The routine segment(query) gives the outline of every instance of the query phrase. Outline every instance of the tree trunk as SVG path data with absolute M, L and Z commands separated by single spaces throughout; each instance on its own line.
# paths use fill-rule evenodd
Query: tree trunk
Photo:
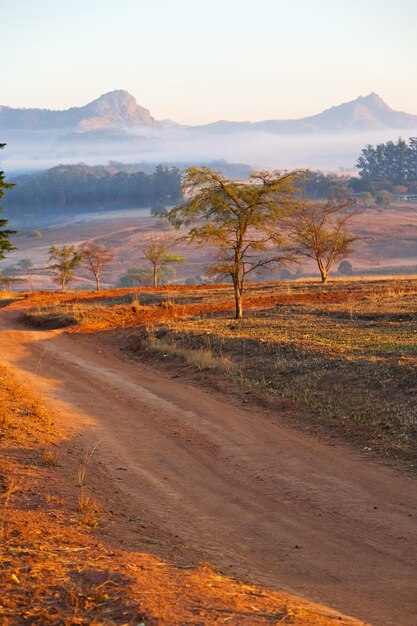
M 156 265 L 154 265 L 153 268 L 153 285 L 155 289 L 158 285 L 158 269 Z
M 321 276 L 321 281 L 323 285 L 327 284 L 328 276 L 328 272 L 326 270 L 322 269 L 320 270 Z
M 242 319 L 243 315 L 242 298 L 241 290 L 239 289 L 239 285 L 234 285 L 235 305 L 235 319 Z
M 321 257 L 316 257 L 319 270 L 320 271 L 321 279 L 322 284 L 326 284 L 327 282 L 329 270 L 329 265 L 324 263 Z
M 96 291 L 99 291 L 99 279 L 96 275 Z

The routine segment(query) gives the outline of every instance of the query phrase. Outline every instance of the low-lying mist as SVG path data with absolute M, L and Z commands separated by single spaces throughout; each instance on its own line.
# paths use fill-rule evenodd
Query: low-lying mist
M 353 170 L 362 149 L 365 145 L 395 140 L 400 136 L 409 137 L 417 134 L 417 130 L 382 130 L 370 132 L 338 134 L 281 135 L 263 131 L 251 131 L 227 133 L 210 132 L 184 127 L 110 135 L 93 133 L 80 133 L 64 136 L 51 132 L 14 133 L 5 131 L 1 139 L 8 144 L 1 156 L 4 169 L 9 173 L 33 172 L 60 164 L 83 162 L 90 165 L 108 163 L 111 159 L 126 163 L 143 162 L 185 163 L 218 160 L 245 162 L 256 168 L 267 168 L 290 169 L 306 167 L 316 169 L 336 171 L 342 169 Z

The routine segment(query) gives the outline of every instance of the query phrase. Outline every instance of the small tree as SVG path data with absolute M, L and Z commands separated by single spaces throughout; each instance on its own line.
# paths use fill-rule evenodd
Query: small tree
M 75 246 L 64 246 L 60 248 L 52 245 L 49 249 L 49 263 L 48 267 L 54 271 L 56 275 L 55 280 L 62 285 L 61 286 L 62 291 L 64 291 L 67 285 L 73 278 L 75 269 L 82 263 L 83 257 L 83 253 L 76 250 Z
M 153 272 L 151 268 L 138 267 L 131 268 L 123 275 L 119 278 L 118 287 L 122 288 L 135 287 L 142 287 L 151 286 L 153 283 Z M 175 269 L 172 267 L 167 265 L 160 268 L 158 275 L 158 280 L 159 284 L 164 285 L 168 284 L 175 276 Z
M 341 261 L 338 267 L 338 273 L 343 276 L 352 276 L 353 274 L 353 269 L 352 265 L 349 260 L 344 259 L 346 260 Z
M 297 247 L 298 254 L 315 260 L 319 269 L 322 283 L 326 285 L 332 264 L 345 257 L 352 252 L 352 244 L 360 238 L 347 231 L 347 224 L 358 211 L 352 199 L 342 203 L 336 203 L 330 200 L 326 202 L 305 202 L 292 214 L 289 220 L 289 231 Z
M 17 276 L 7 276 L 0 272 L 0 286 L 4 285 L 7 287 L 9 287 L 9 291 L 12 291 L 12 289 L 15 283 L 24 282 L 24 279 L 16 277 Z
M 81 250 L 82 256 L 87 266 L 94 276 L 96 284 L 96 290 L 100 290 L 100 284 L 103 268 L 111 263 L 114 257 L 115 252 L 113 248 L 108 248 L 101 244 L 94 242 L 87 242 Z
M 376 195 L 376 201 L 377 205 L 383 208 L 387 208 L 390 204 L 392 201 L 393 196 L 391 192 L 387 190 L 383 189 L 379 191 L 378 191 Z
M 141 248 L 145 259 L 151 263 L 153 275 L 153 286 L 158 287 L 158 279 L 161 268 L 172 263 L 181 263 L 185 260 L 181 256 L 170 253 L 169 250 L 176 245 L 176 242 L 170 239 L 160 237 L 162 238 L 152 238 Z
M 188 200 L 171 210 L 168 214 L 169 221 L 178 228 L 182 225 L 191 227 L 187 236 L 188 240 L 202 246 L 208 244 L 212 246 L 216 253 L 216 259 L 211 268 L 211 274 L 230 277 L 233 283 L 235 302 L 235 319 L 242 319 L 242 297 L 246 280 L 249 273 L 273 263 L 281 263 L 290 258 L 282 249 L 284 241 L 282 234 L 278 234 L 278 223 L 283 214 L 297 204 L 294 184 L 299 178 L 299 172 L 293 172 L 282 175 L 278 172 L 266 173 L 253 173 L 248 181 L 230 181 L 207 167 L 186 169 L 183 181 L 183 193 Z
M 15 234 L 16 231 L 5 228 L 8 224 L 8 220 L 4 219 L 0 219 L 0 260 L 4 258 L 5 254 L 10 251 L 15 249 L 10 240 L 11 235 Z M 4 176 L 4 172 L 0 170 L 0 198 L 2 198 L 4 194 L 4 190 L 12 188 L 15 185 L 6 182 Z M 4 148 L 6 144 L 0 143 L 0 149 Z M 0 214 L 3 210 L 0 206 Z
M 364 206 L 368 208 L 372 207 L 375 203 L 375 201 L 373 195 L 369 191 L 365 191 L 360 194 L 360 200 Z
M 22 259 L 16 264 L 19 269 L 24 270 L 29 270 L 33 268 L 34 266 L 33 262 L 29 259 Z

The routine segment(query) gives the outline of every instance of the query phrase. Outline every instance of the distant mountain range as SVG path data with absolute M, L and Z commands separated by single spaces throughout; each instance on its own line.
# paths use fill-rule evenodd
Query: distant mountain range
M 218 121 L 200 126 L 182 126 L 171 121 L 156 121 L 148 110 L 137 103 L 134 97 L 124 90 L 116 90 L 103 95 L 82 107 L 75 107 L 65 110 L 55 110 L 31 108 L 14 108 L 0 105 L 0 130 L 63 130 L 81 132 L 115 130 L 126 131 L 146 128 L 179 128 L 197 130 L 207 133 L 220 133 L 262 131 L 283 134 L 329 133 L 363 131 L 368 130 L 417 128 L 417 115 L 394 111 L 375 93 L 354 100 L 331 108 L 315 115 L 299 119 L 280 120 L 276 119 L 254 122 Z
M 361 96 L 354 100 L 340 105 L 334 106 L 318 114 L 300 119 L 276 120 L 268 120 L 257 122 L 235 122 L 221 121 L 206 125 L 204 128 L 210 131 L 215 130 L 224 132 L 261 131 L 283 134 L 338 133 L 371 131 L 385 129 L 398 129 L 417 128 L 417 115 L 394 111 L 374 92 L 365 97 Z
M 157 162 L 201 162 L 205 160 L 224 159 L 231 161 L 243 160 L 256 166 L 293 167 L 305 166 L 332 169 L 342 166 L 352 168 L 362 146 L 376 140 L 385 141 L 401 134 L 417 134 L 417 115 L 394 111 L 375 93 L 331 108 L 313 116 L 284 120 L 275 119 L 255 122 L 217 121 L 209 124 L 196 126 L 178 124 L 170 120 L 157 120 L 126 91 L 116 90 L 103 95 L 84 106 L 60 110 L 0 106 L 0 141 L 8 144 L 7 149 L 0 156 L 13 169 L 20 171 L 39 169 L 59 163 L 73 163 L 81 160 L 90 164 L 103 163 L 110 159 L 128 162 L 146 161 Z

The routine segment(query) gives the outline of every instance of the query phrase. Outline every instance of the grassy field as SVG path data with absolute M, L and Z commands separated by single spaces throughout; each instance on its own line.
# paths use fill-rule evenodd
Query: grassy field
M 95 331 L 131 327 L 136 329 L 140 349 L 174 359 L 203 372 L 219 372 L 239 388 L 255 391 L 270 405 L 297 407 L 298 411 L 291 411 L 299 423 L 314 429 L 326 429 L 353 440 L 369 452 L 405 461 L 412 467 L 416 464 L 417 406 L 417 280 L 412 278 L 338 281 L 324 288 L 313 282 L 262 284 L 248 286 L 245 298 L 245 318 L 240 322 L 233 321 L 233 302 L 230 286 L 128 290 L 85 295 L 34 295 L 26 316 L 33 324 L 55 326 L 73 325 L 72 331 Z

